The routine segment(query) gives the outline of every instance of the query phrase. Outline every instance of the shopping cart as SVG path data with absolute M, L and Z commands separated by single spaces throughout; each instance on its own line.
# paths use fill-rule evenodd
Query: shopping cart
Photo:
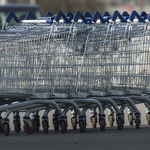
M 149 19 L 144 12 L 140 15 L 134 10 L 130 16 L 125 12 L 121 15 L 118 11 L 115 11 L 112 18 L 107 11 L 102 17 L 98 11 L 92 16 L 87 11 L 83 16 L 78 10 L 75 15 L 69 12 L 65 15 L 60 10 L 55 17 L 49 12 L 45 18 L 38 19 L 31 13 L 27 14 L 26 20 L 20 20 L 11 12 L 6 19 L 6 24 L 4 24 L 3 29 L 0 34 L 1 48 L 0 62 L 1 64 L 1 81 L 0 87 L 1 91 L 0 95 L 2 99 L 2 105 L 18 101 L 19 103 L 0 107 L 0 112 L 7 111 L 1 123 L 1 128 L 4 127 L 5 136 L 9 134 L 9 123 L 8 117 L 11 112 L 15 112 L 14 122 L 18 121 L 16 124 L 16 131 L 19 131 L 20 121 L 19 123 L 19 111 L 26 110 L 24 129 L 26 133 L 34 133 L 39 123 L 39 117 L 38 112 L 42 109 L 46 109 L 43 118 L 43 122 L 44 132 L 47 133 L 48 129 L 48 112 L 55 108 L 56 110 L 53 116 L 54 129 L 57 130 L 60 123 L 63 132 L 66 132 L 67 126 L 67 119 L 66 114 L 69 109 L 72 109 L 72 122 L 74 130 L 77 123 L 76 113 L 78 114 L 80 131 L 84 132 L 86 128 L 86 119 L 85 114 L 87 109 L 91 108 L 91 120 L 94 128 L 96 127 L 97 117 L 96 108 L 99 107 L 99 121 L 101 130 L 105 130 L 105 115 L 102 111 L 108 107 L 111 111 L 113 106 L 116 112 L 116 117 L 118 129 L 123 129 L 124 117 L 123 111 L 126 106 L 135 111 L 135 117 L 136 128 L 139 128 L 140 122 L 140 113 L 135 104 L 143 102 L 149 108 L 150 101 L 148 96 L 141 96 L 141 94 L 149 94 L 148 59 L 147 55 L 149 46 Z M 9 25 L 9 22 L 13 17 L 17 23 L 16 25 Z M 28 117 L 31 112 L 35 112 L 34 116 L 34 121 Z M 114 116 L 109 114 L 111 124 L 113 124 Z M 147 71 L 144 75 L 142 74 L 143 68 Z M 135 16 L 139 18 L 135 20 Z M 121 105 L 121 109 L 117 108 Z M 83 108 L 82 112 L 79 108 Z M 34 123 L 36 119 L 36 126 Z M 63 113 L 61 109 L 64 109 Z M 136 22 L 137 20 L 141 22 Z

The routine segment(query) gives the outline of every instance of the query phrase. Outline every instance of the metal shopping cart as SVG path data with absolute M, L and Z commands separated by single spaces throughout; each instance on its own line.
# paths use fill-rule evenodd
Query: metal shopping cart
M 0 107 L 0 112 L 6 111 L 4 118 L 1 118 L 1 132 L 4 128 L 5 135 L 9 135 L 9 121 L 8 117 L 11 112 L 14 112 L 14 119 L 15 129 L 18 133 L 20 130 L 19 111 L 26 111 L 24 119 L 24 131 L 27 133 L 34 133 L 39 128 L 39 110 L 45 110 L 43 117 L 43 124 L 44 132 L 48 133 L 48 113 L 55 108 L 53 119 L 54 129 L 58 130 L 60 124 L 62 132 L 67 132 L 67 119 L 66 114 L 68 110 L 72 109 L 72 125 L 75 130 L 78 121 L 79 123 L 80 131 L 84 132 L 86 128 L 86 120 L 85 113 L 90 107 L 91 111 L 91 121 L 95 129 L 97 118 L 96 108 L 99 107 L 99 122 L 101 130 L 105 130 L 105 116 L 104 111 L 107 107 L 112 111 L 109 115 L 111 127 L 114 119 L 112 106 L 115 110 L 118 129 L 123 129 L 124 119 L 123 109 L 128 106 L 132 111 L 128 116 L 132 116 L 130 122 L 133 122 L 133 111 L 135 116 L 136 129 L 140 126 L 140 113 L 135 104 L 144 103 L 149 110 L 150 101 L 148 97 L 141 94 L 149 94 L 149 80 L 148 61 L 149 39 L 149 16 L 147 19 L 145 11 L 140 15 L 134 10 L 130 16 L 125 11 L 122 15 L 116 10 L 111 17 L 107 11 L 101 16 L 98 11 L 92 17 L 88 11 L 83 16 L 78 10 L 75 15 L 69 12 L 65 16 L 63 12 L 59 11 L 56 16 L 52 16 L 49 12 L 45 18 L 37 19 L 31 12 L 26 16 L 25 20 L 19 20 L 11 11 L 6 19 L 6 23 L 0 33 L 1 49 L 0 61 L 1 65 L 0 75 L 0 89 L 1 105 L 7 104 L 9 105 Z M 9 25 L 9 22 L 13 17 L 17 23 L 16 25 Z M 35 112 L 33 116 L 33 121 L 29 116 L 31 112 Z M 10 103 L 19 101 L 16 105 Z M 79 121 L 76 120 L 79 115 Z M 121 109 L 117 108 L 121 105 Z M 134 19 L 136 17 L 139 19 Z

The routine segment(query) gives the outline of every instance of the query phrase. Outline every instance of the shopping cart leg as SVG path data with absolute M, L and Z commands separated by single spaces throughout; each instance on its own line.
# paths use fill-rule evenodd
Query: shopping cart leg
M 13 119 L 14 127 L 16 133 L 19 133 L 21 129 L 21 125 L 20 120 L 19 112 L 15 112 Z

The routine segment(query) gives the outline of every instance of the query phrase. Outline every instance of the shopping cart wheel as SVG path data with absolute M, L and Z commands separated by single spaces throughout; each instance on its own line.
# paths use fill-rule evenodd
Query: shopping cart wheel
M 3 126 L 4 130 L 5 136 L 8 136 L 10 132 L 9 124 L 5 122 Z
M 86 128 L 86 126 L 85 121 L 81 120 L 79 122 L 80 131 L 81 133 L 85 132 Z
M 16 133 L 19 133 L 20 131 L 20 122 L 17 120 L 15 120 L 14 123 L 14 128 Z
M 59 120 L 56 118 L 53 119 L 54 130 L 57 131 L 59 130 Z
M 33 134 L 36 130 L 36 125 L 34 121 L 32 120 L 31 120 L 33 128 L 31 129 L 26 121 L 25 123 L 24 121 L 24 127 L 23 125 L 24 131 L 25 133 L 29 134 Z
M 129 113 L 128 118 L 130 126 L 133 126 L 133 116 L 134 115 L 130 114 Z
M 101 118 L 99 122 L 100 123 L 100 127 L 101 131 L 105 131 L 106 123 L 105 124 L 105 119 Z
M 0 133 L 4 133 L 4 130 L 2 126 L 1 125 L 0 123 Z
M 71 118 L 72 126 L 74 130 L 76 130 L 77 124 L 77 119 L 78 118 L 75 117 Z
M 146 116 L 147 124 L 150 125 L 150 114 L 146 114 Z
M 44 133 L 48 133 L 48 129 L 49 125 L 48 127 L 48 121 L 44 120 L 43 123 L 43 129 Z
M 122 118 L 119 117 L 117 120 L 118 130 L 119 130 L 123 129 L 123 125 Z
M 62 133 L 66 133 L 67 131 L 67 125 L 65 121 L 63 119 L 60 123 L 61 131 Z
M 113 115 L 109 115 L 108 118 L 109 118 L 110 126 L 111 127 L 113 127 L 114 120 L 114 116 Z
M 139 129 L 140 125 L 140 120 L 139 116 L 136 116 L 135 125 L 136 123 L 136 129 Z
M 91 119 L 92 123 L 92 128 L 96 128 L 97 118 L 94 116 L 93 115 Z
M 39 132 L 40 122 L 39 124 L 39 119 L 32 119 L 32 121 L 34 121 L 36 125 L 36 132 Z

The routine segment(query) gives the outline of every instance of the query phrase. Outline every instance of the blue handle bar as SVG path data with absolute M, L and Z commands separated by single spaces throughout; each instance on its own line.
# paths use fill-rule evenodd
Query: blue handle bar
M 129 18 L 132 22 L 136 16 L 137 17 L 141 23 L 142 21 L 143 23 L 143 20 L 141 16 L 134 10 L 134 12 L 133 10 Z
M 73 20 L 76 22 L 78 21 L 80 17 L 81 17 L 81 19 L 85 22 L 83 23 L 87 23 L 87 21 L 85 17 L 84 17 L 80 11 L 77 11 L 74 16 Z
M 114 21 L 117 19 L 118 16 L 122 22 L 126 22 L 126 21 L 121 14 L 117 11 L 116 10 L 113 14 L 111 19 Z
M 53 16 L 51 12 L 46 12 L 48 13 L 44 16 L 47 17 L 52 17 Z
M 29 11 L 26 16 L 24 20 L 26 20 L 33 19 L 33 20 L 37 19 L 35 15 L 34 16 L 33 12 Z
M 63 18 L 66 22 L 67 24 L 69 21 L 69 20 L 64 14 L 62 11 L 59 11 L 56 16 L 55 19 L 56 22 L 60 22 L 59 21 L 63 16 Z
M 92 21 L 95 22 L 98 20 L 99 17 L 101 21 L 103 23 L 105 23 L 105 20 L 102 16 L 98 11 L 96 11 L 93 16 Z
M 11 23 L 10 22 L 12 18 L 18 23 L 22 22 L 16 17 L 16 16 L 13 12 L 9 12 L 5 20 L 6 20 L 7 23 Z

